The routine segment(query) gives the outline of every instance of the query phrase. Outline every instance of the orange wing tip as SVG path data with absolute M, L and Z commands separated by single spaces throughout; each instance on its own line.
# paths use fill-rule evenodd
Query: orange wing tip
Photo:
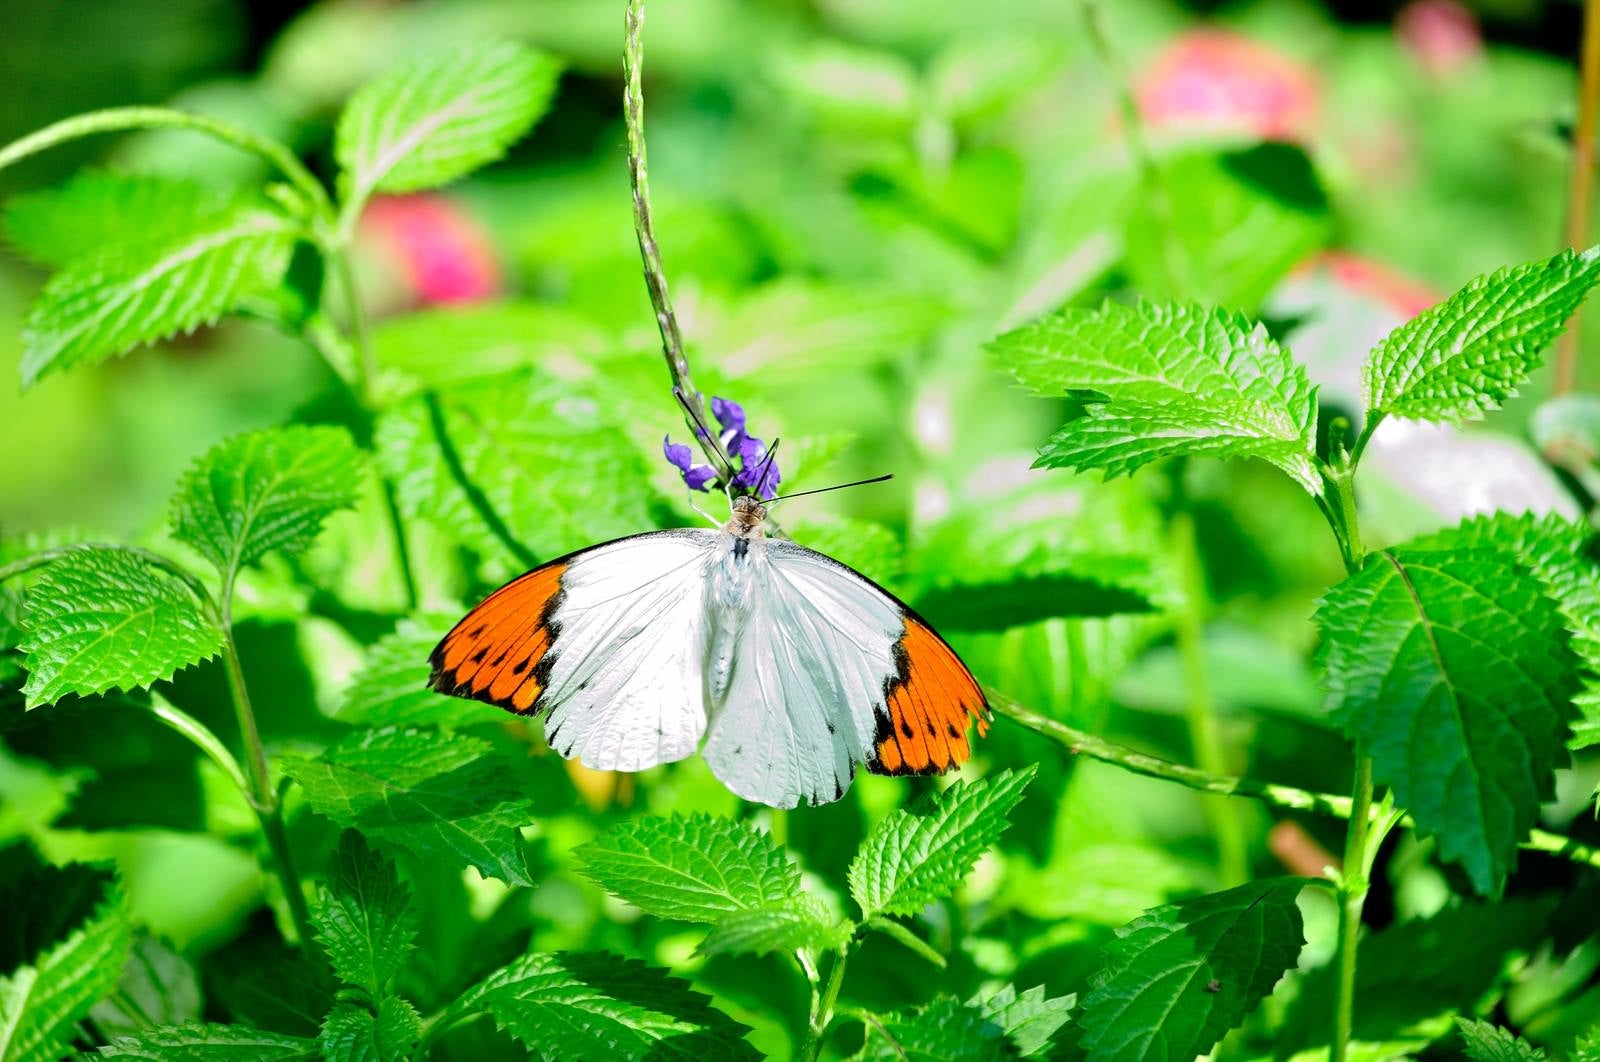
M 869 771 L 891 775 L 944 773 L 964 763 L 972 755 L 967 730 L 975 719 L 980 737 L 986 735 L 989 707 L 976 681 L 946 642 L 918 618 L 907 616 L 903 635 L 894 648 L 897 672 L 885 685 L 883 706 L 877 713 L 873 755 L 868 763 Z
M 518 714 L 536 714 L 554 657 L 549 652 L 559 633 L 552 617 L 561 600 L 561 578 L 567 565 L 559 562 L 524 574 L 492 593 L 453 628 L 430 653 L 429 687 L 443 694 L 482 701 Z

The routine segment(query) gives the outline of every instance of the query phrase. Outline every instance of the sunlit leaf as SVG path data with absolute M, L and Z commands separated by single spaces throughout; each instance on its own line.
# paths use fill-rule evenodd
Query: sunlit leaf
M 1480 418 L 1485 410 L 1496 409 L 1515 394 L 1595 284 L 1600 282 L 1600 247 L 1581 252 L 1565 251 L 1549 259 L 1505 268 L 1474 279 L 1460 291 L 1396 329 L 1370 353 L 1364 369 L 1365 399 L 1369 416 L 1388 415 L 1453 423 Z
M 1076 1001 L 1076 995 L 1049 998 L 1042 984 L 1019 994 L 1014 986 L 1006 985 L 991 994 L 970 1000 L 966 1006 L 977 1011 L 1002 1030 L 1019 1056 L 1023 1058 L 1045 1058 L 1056 1034 L 1068 1026 Z
M 41 265 L 60 268 L 79 261 L 124 256 L 133 250 L 169 242 L 205 223 L 226 200 L 226 195 L 198 181 L 165 175 L 125 174 L 91 170 L 79 173 L 64 185 L 12 198 L 5 204 L 3 222 L 6 238 L 15 249 Z
M 559 68 L 554 59 L 510 42 L 469 46 L 415 61 L 368 84 L 353 96 L 339 119 L 334 150 L 347 182 L 346 199 L 359 202 L 374 191 L 405 192 L 446 184 L 499 157 L 531 128 L 551 101 Z
M 99 1056 L 126 1059 L 145 1059 L 154 1062 L 299 1062 L 321 1058 L 317 1042 L 310 1039 L 259 1030 L 240 1025 L 188 1024 L 177 1026 L 163 1026 L 142 1030 L 134 1035 L 118 1037 L 99 1049 Z
M 1473 1062 L 1542 1062 L 1548 1057 L 1545 1051 L 1529 1043 L 1508 1030 L 1485 1021 L 1456 1017 L 1455 1022 L 1462 1039 L 1466 1056 Z
M 408 1001 L 392 996 L 383 999 L 376 1013 L 362 1007 L 340 1005 L 329 1014 L 323 1026 L 319 1046 L 327 1062 L 407 1062 L 421 1034 L 421 1021 L 414 1007 Z
M 475 867 L 486 877 L 497 877 L 511 884 L 532 885 L 519 827 L 533 821 L 527 797 L 518 790 L 509 771 L 487 743 L 471 737 L 419 730 L 386 729 L 356 733 L 337 743 L 315 759 L 293 756 L 282 759 L 283 771 L 300 784 L 313 808 L 340 824 L 408 848 L 422 856 Z
M 317 937 L 338 976 L 346 983 L 366 989 L 371 1000 L 381 999 L 388 986 L 405 966 L 416 936 L 418 915 L 392 861 L 368 847 L 360 832 L 347 829 L 341 838 L 327 884 L 321 887 L 319 902 L 312 916 Z
M 748 825 L 700 814 L 687 817 L 635 818 L 622 823 L 575 850 L 584 874 L 606 889 L 655 916 L 711 923 L 729 912 L 756 909 L 790 900 L 799 893 L 799 872 L 770 837 Z
M 721 916 L 696 952 L 708 956 L 726 953 L 766 954 L 772 952 L 791 952 L 803 948 L 822 950 L 838 947 L 853 932 L 854 926 L 833 919 L 813 896 L 799 895 L 787 900 L 730 912 Z
M 29 707 L 51 703 L 68 693 L 86 695 L 147 686 L 218 653 L 222 637 L 216 624 L 203 612 L 191 589 L 175 576 L 133 552 L 109 547 L 79 550 L 49 564 L 25 595 L 22 646 L 29 674 L 24 690 Z
M 1257 882 L 1152 910 L 1117 930 L 1117 939 L 1105 949 L 1104 965 L 1092 976 L 1077 1023 L 1083 1032 L 1079 1042 L 1091 1060 L 1132 1059 L 1186 1062 L 1209 1052 L 1226 1031 L 1238 1025 L 1266 997 L 1285 972 L 1295 966 L 1304 940 L 1297 896 L 1306 883 L 1302 878 L 1277 878 Z
M 864 841 L 848 872 L 851 893 L 865 914 L 916 914 L 929 904 L 952 894 L 982 854 L 1009 825 L 1005 815 L 1017 804 L 1038 769 L 1034 764 L 1021 769 L 1002 771 L 975 781 L 961 781 L 914 808 L 896 810 L 880 821 Z
M 689 989 L 687 983 L 633 959 L 598 953 L 534 953 L 523 956 L 472 987 L 451 1005 L 440 1020 L 448 1022 L 484 1012 L 492 1015 L 497 1026 L 519 1040 L 536 1057 L 554 1062 L 577 1058 L 636 1059 L 681 1059 L 696 1062 L 754 1059 L 760 1057 L 743 1038 L 747 1030 L 712 1007 L 708 998 Z
M 1262 327 L 1237 314 L 1192 304 L 1106 304 L 1097 310 L 1068 309 L 995 339 L 989 346 L 999 362 L 1031 391 L 1048 396 L 1091 394 L 1085 414 L 1067 422 L 1041 449 L 1038 466 L 1104 470 L 1109 475 L 1127 474 L 1156 459 L 1181 454 L 1261 458 L 1277 465 L 1312 495 L 1322 491 L 1315 465 L 1316 394 L 1305 373 Z
M 1565 761 L 1563 720 L 1577 683 L 1565 624 L 1541 581 L 1506 551 L 1469 545 L 1443 550 L 1435 548 L 1385 550 L 1324 596 L 1316 617 L 1323 636 L 1319 653 L 1334 718 L 1373 760 L 1375 781 L 1393 789 L 1396 804 L 1411 810 L 1419 834 L 1438 837 L 1440 857 L 1461 864 L 1479 892 L 1497 895 L 1542 802 L 1554 797 L 1554 769 Z
M 909 1008 L 877 1016 L 875 1024 L 868 1025 L 863 1049 L 853 1058 L 863 1060 L 918 1060 L 922 1062 L 994 1062 L 1011 1056 L 1003 1029 L 978 1008 L 946 997 L 918 1008 Z
M 346 429 L 331 426 L 291 425 L 236 436 L 206 452 L 186 473 L 174 497 L 171 518 L 173 534 L 205 556 L 226 579 L 270 551 L 301 552 L 312 544 L 330 513 L 354 505 L 365 462 Z

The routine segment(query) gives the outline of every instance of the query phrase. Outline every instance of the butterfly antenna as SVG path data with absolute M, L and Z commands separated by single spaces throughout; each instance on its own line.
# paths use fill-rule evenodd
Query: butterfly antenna
M 765 458 L 760 466 L 751 489 L 759 496 L 769 471 L 772 466 L 781 438 L 775 438 L 771 446 L 767 448 Z
M 717 465 L 721 466 L 718 470 L 719 477 L 729 483 L 733 475 L 733 470 L 722 457 L 720 443 L 716 434 L 712 433 L 693 404 L 688 401 L 681 388 L 674 386 L 673 391 L 674 396 L 686 415 L 694 424 L 702 439 L 715 443 L 710 448 Z M 702 445 L 702 450 L 707 449 Z
M 827 487 L 788 494 L 773 499 L 767 503 L 769 507 L 777 502 L 793 498 L 816 494 L 887 481 L 893 478 L 893 474 L 885 474 L 880 476 Z

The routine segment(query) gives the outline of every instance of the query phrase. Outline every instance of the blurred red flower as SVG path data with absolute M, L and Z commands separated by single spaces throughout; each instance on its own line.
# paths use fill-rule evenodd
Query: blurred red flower
M 394 300 L 424 305 L 484 300 L 498 294 L 503 280 L 492 244 L 484 228 L 456 202 L 442 195 L 418 194 L 376 198 L 368 205 L 358 228 L 366 258 L 379 260 L 387 269 L 391 283 L 404 288 L 406 297 Z
M 1456 0 L 1414 0 L 1399 11 L 1394 29 L 1405 52 L 1429 73 L 1441 77 L 1454 73 L 1477 59 L 1483 53 L 1483 41 L 1476 18 L 1470 9 Z
M 1307 137 L 1315 124 L 1319 92 L 1314 72 L 1299 62 L 1252 39 L 1227 31 L 1207 29 L 1185 33 L 1164 48 L 1138 80 L 1136 94 L 1142 116 L 1153 126 L 1232 132 L 1243 131 L 1265 139 L 1298 140 Z

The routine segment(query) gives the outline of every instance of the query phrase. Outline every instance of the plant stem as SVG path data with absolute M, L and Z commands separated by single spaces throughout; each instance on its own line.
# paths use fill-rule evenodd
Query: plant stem
M 250 700 L 232 630 L 230 594 L 225 593 L 220 619 L 224 641 L 224 663 L 230 694 L 247 752 L 245 763 L 250 786 L 251 802 L 256 809 L 278 878 L 301 946 L 308 946 L 311 939 L 309 913 L 282 819 L 281 804 L 272 785 L 264 750 Z
M 271 164 L 294 186 L 305 195 L 318 213 L 332 212 L 326 191 L 318 180 L 285 145 L 230 123 L 205 116 L 161 107 L 132 106 L 105 109 L 79 115 L 51 124 L 0 149 L 0 170 L 54 146 L 91 135 L 140 129 L 181 128 L 206 134 L 259 156 Z
M 845 942 L 837 951 L 819 1001 L 814 996 L 808 1027 L 807 1037 L 799 1057 L 800 1062 L 816 1062 L 822 1050 L 823 1038 L 832 1019 L 841 987 L 847 960 L 849 943 Z
M 1335 1025 L 1329 1054 L 1330 1062 L 1344 1062 L 1352 1030 L 1357 955 L 1363 905 L 1369 887 L 1364 867 L 1368 865 L 1367 844 L 1373 797 L 1372 762 L 1369 756 L 1359 755 L 1356 766 L 1350 817 L 1343 862 L 1338 879 L 1339 909 Z
M 157 694 L 153 694 L 148 710 L 159 720 L 188 739 L 209 756 L 212 760 L 233 782 L 252 807 L 256 807 L 256 795 L 238 762 L 222 742 L 210 729 Z
M 710 428 L 703 397 L 693 384 L 680 330 L 671 302 L 654 228 L 649 195 L 642 84 L 644 0 L 629 0 L 626 15 L 626 33 L 623 59 L 625 80 L 624 111 L 627 134 L 627 156 L 632 194 L 634 225 L 642 260 L 644 277 L 662 340 L 663 351 L 677 401 L 684 410 L 689 427 L 712 466 L 716 468 L 723 484 L 732 482 L 732 462 L 715 433 Z
M 1203 611 L 1207 595 L 1193 518 L 1188 511 L 1179 511 L 1172 517 L 1170 534 L 1184 601 L 1174 616 L 1177 646 L 1184 676 L 1187 699 L 1185 713 L 1193 752 L 1199 767 L 1208 773 L 1221 774 L 1226 772 L 1226 762 L 1211 691 L 1205 652 Z M 1220 798 L 1203 800 L 1203 808 L 1216 840 L 1220 882 L 1225 888 L 1244 883 L 1250 877 L 1244 829 L 1237 806 Z
M 1593 194 L 1597 119 L 1600 115 L 1600 0 L 1585 0 L 1584 12 L 1578 118 L 1575 132 L 1569 182 L 1569 195 L 1564 236 L 1567 247 L 1582 248 L 1588 241 Z M 1580 346 L 1580 306 L 1573 313 L 1559 342 L 1556 358 L 1556 372 L 1552 390 L 1554 396 L 1569 393 L 1576 388 Z
M 881 916 L 873 916 L 864 923 L 862 928 L 878 931 L 892 938 L 940 969 L 945 969 L 948 964 L 945 956 L 913 933 L 904 925 L 890 918 Z

